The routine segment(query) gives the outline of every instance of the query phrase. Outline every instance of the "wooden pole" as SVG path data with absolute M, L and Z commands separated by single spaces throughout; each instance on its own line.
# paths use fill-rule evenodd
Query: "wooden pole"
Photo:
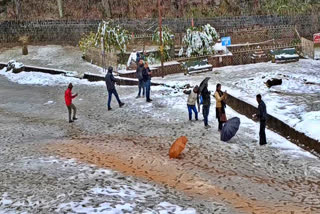
M 159 18 L 158 16 L 159 20 L 159 30 L 160 46 L 160 50 L 161 66 L 161 73 L 162 77 L 164 77 L 163 70 L 163 49 L 162 34 L 162 20 L 161 7 L 161 3 L 160 1 L 162 0 L 158 0 L 158 8 Z

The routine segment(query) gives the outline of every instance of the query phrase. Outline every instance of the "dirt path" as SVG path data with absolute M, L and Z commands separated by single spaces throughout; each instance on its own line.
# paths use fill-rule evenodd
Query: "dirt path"
M 216 184 L 212 179 L 206 180 L 202 174 L 205 173 L 206 175 L 217 179 L 235 177 L 246 180 L 247 183 L 257 184 L 260 186 L 267 186 L 273 189 L 280 189 L 289 191 L 289 185 L 300 188 L 304 185 L 296 181 L 292 181 L 285 186 L 282 179 L 264 177 L 253 175 L 247 175 L 228 169 L 222 170 L 214 166 L 209 166 L 211 157 L 205 158 L 198 157 L 194 150 L 190 151 L 179 160 L 172 160 L 168 159 L 168 148 L 163 146 L 169 139 L 155 137 L 131 136 L 110 136 L 85 137 L 54 143 L 48 147 L 48 151 L 67 157 L 71 157 L 88 163 L 115 170 L 131 176 L 143 178 L 178 190 L 184 192 L 188 195 L 225 203 L 229 204 L 240 212 L 253 213 L 311 213 L 312 209 L 307 209 L 299 203 L 293 201 L 287 202 L 281 201 L 277 201 L 269 197 L 266 199 L 258 199 L 253 195 L 249 197 L 242 193 L 234 184 L 229 186 L 232 189 Z M 195 148 L 201 155 L 203 148 Z M 313 181 L 309 181 L 311 185 L 318 185 Z M 215 159 L 216 162 L 220 161 Z

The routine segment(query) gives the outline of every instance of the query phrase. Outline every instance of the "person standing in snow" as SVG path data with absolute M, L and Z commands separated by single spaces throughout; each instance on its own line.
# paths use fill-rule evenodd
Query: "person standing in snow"
M 206 129 L 211 128 L 211 127 L 208 123 L 208 119 L 210 108 L 211 103 L 210 96 L 211 92 L 208 89 L 208 83 L 206 82 L 204 87 L 202 91 L 201 90 L 201 94 L 203 101 L 203 110 L 204 124 Z
M 143 79 L 146 90 L 146 100 L 147 102 L 151 102 L 153 100 L 151 99 L 150 98 L 151 82 L 151 77 L 152 73 L 149 67 L 147 62 L 145 62 L 143 72 Z
M 266 106 L 260 94 L 256 95 L 256 97 L 258 104 L 258 113 L 255 115 L 253 116 L 257 119 L 259 119 L 260 123 L 259 141 L 260 146 L 261 145 L 263 145 L 267 144 L 265 130 L 267 117 L 267 113 Z
M 75 106 L 72 102 L 72 98 L 73 99 L 79 95 L 77 93 L 73 95 L 72 96 L 72 92 L 73 86 L 71 82 L 68 86 L 68 88 L 65 92 L 65 101 L 68 111 L 69 124 L 70 123 L 74 122 L 74 120 L 77 120 L 76 116 L 76 112 L 77 110 Z M 71 119 L 72 109 L 73 111 L 73 116 Z
M 198 91 L 199 93 L 199 89 L 197 85 L 192 89 L 194 90 L 185 90 L 184 93 L 189 95 L 188 97 L 187 104 L 189 116 L 189 119 L 191 122 L 192 118 L 192 111 L 194 112 L 195 116 L 195 120 L 198 120 L 198 112 L 196 106 L 196 101 L 199 110 L 200 112 L 199 96 Z
M 108 71 L 105 77 L 105 80 L 108 92 L 108 110 L 112 110 L 111 105 L 112 93 L 115 96 L 118 102 L 120 108 L 125 104 L 120 101 L 120 100 L 117 92 L 115 86 L 115 82 L 119 81 L 118 80 L 114 78 L 113 73 L 112 75 L 113 69 L 114 68 L 110 66 L 108 69 Z
M 142 58 L 141 60 L 140 58 L 136 72 L 136 78 L 137 76 L 139 83 L 138 81 L 138 86 L 139 90 L 138 94 L 136 98 L 140 98 L 141 96 L 141 89 L 143 90 L 142 97 L 144 97 L 145 93 L 145 88 L 143 78 L 143 74 L 144 66 Z
M 218 120 L 218 131 L 220 132 L 222 128 L 223 123 L 227 122 L 226 121 L 225 106 L 226 108 L 225 100 L 227 99 L 227 95 L 226 91 L 224 94 L 221 90 L 221 85 L 219 82 L 216 86 L 216 91 L 214 95 L 214 96 L 216 100 L 216 117 Z

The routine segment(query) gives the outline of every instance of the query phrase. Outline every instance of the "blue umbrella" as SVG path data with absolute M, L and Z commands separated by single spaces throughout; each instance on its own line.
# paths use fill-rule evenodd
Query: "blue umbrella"
M 226 122 L 222 128 L 221 133 L 221 140 L 225 142 L 229 141 L 232 137 L 234 137 L 239 128 L 240 124 L 240 119 L 237 117 L 233 117 Z

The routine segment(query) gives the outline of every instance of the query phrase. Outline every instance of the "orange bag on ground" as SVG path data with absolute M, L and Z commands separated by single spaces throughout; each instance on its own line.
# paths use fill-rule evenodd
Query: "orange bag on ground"
M 169 157 L 172 158 L 177 158 L 181 153 L 184 149 L 188 140 L 185 136 L 182 136 L 178 138 L 172 145 L 169 151 Z

